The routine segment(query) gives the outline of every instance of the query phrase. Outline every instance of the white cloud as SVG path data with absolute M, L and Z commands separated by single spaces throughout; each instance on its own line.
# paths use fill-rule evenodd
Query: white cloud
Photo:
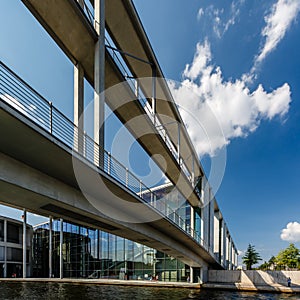
M 236 20 L 240 13 L 240 9 L 238 8 L 246 1 L 242 0 L 237 0 L 239 1 L 233 1 L 230 7 L 230 11 L 225 16 L 226 12 L 223 8 L 220 9 L 216 8 L 212 5 L 208 6 L 205 11 L 205 12 L 210 18 L 212 22 L 212 25 L 213 31 L 218 38 L 222 38 L 224 34 L 228 31 L 228 29 L 236 23 Z M 203 8 L 200 8 L 198 12 L 198 16 L 197 17 L 200 21 L 202 14 L 203 16 L 204 12 Z
M 296 222 L 291 222 L 287 224 L 286 228 L 282 229 L 281 234 L 280 236 L 282 240 L 290 242 L 300 242 L 300 223 Z
M 254 68 L 265 59 L 268 54 L 276 48 L 278 44 L 283 38 L 285 34 L 290 27 L 292 23 L 296 18 L 300 10 L 300 0 L 279 0 L 272 6 L 270 14 L 269 13 L 265 18 L 266 25 L 263 29 L 261 33 L 265 40 L 263 45 L 258 55 L 256 56 L 254 64 Z
M 221 149 L 233 139 L 239 137 L 245 137 L 250 133 L 256 130 L 262 120 L 266 119 L 270 120 L 277 116 L 283 117 L 288 112 L 291 99 L 289 85 L 286 83 L 271 92 L 266 92 L 261 84 L 253 91 L 250 90 L 244 77 L 233 81 L 228 81 L 224 80 L 220 66 L 214 67 L 211 63 L 212 57 L 208 40 L 202 44 L 198 43 L 194 57 L 193 62 L 184 68 L 182 85 L 169 84 L 175 99 L 179 106 L 180 112 L 199 156 L 206 154 L 214 155 L 217 150 Z
M 201 18 L 204 14 L 204 10 L 205 9 L 201 8 L 198 10 L 197 19 L 200 20 Z

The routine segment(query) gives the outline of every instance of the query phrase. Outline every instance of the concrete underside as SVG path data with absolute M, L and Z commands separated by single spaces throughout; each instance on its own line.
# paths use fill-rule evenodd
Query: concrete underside
M 75 0 L 22 0 L 23 2 L 75 65 L 79 61 L 83 67 L 87 79 L 94 87 L 94 51 L 97 35 L 90 23 L 85 18 L 84 14 Z M 165 170 L 166 175 L 174 185 L 177 185 L 181 192 L 193 206 L 199 206 L 199 200 L 186 176 L 145 113 L 138 101 L 128 101 L 136 98 L 125 83 L 120 92 L 110 89 L 106 94 L 106 102 L 138 141 L 150 156 L 157 154 L 154 159 L 159 166 Z M 106 4 L 106 26 L 112 37 L 117 41 L 117 45 L 124 51 L 146 60 L 156 61 L 149 45 L 145 45 L 146 39 L 135 15 L 130 1 L 108 0 Z M 168 89 L 162 81 L 157 81 L 157 100 L 156 109 L 163 124 L 174 122 L 167 126 L 169 134 L 176 148 L 178 137 L 178 125 L 174 121 L 182 123 L 173 101 L 165 101 L 172 99 Z M 106 52 L 105 75 L 105 88 L 108 89 L 125 80 L 108 54 Z M 181 138 L 180 155 L 191 173 L 193 171 L 192 158 L 193 150 L 185 127 L 181 125 Z M 153 76 L 150 66 L 137 60 L 128 58 L 128 65 L 134 75 L 140 78 Z M 143 87 L 146 95 L 151 99 L 151 81 L 145 79 Z M 196 158 L 194 172 L 196 177 L 202 174 L 199 164 Z M 160 76 L 160 71 L 158 66 L 158 76 Z
M 171 223 L 146 205 L 142 204 L 144 209 L 138 211 L 128 208 L 128 203 L 140 203 L 139 198 L 112 178 L 78 156 L 75 160 L 81 166 L 87 181 L 89 194 L 96 203 L 112 212 L 117 213 L 121 220 L 123 216 L 130 217 L 135 221 L 142 217 L 153 217 L 156 221 L 145 223 L 130 223 L 114 219 L 96 209 L 85 197 L 79 189 L 73 170 L 72 157 L 72 150 L 22 115 L 1 101 L 0 119 L 1 153 L 0 161 L 1 165 L 0 198 L 1 202 L 20 208 L 26 208 L 31 212 L 47 216 L 61 217 L 67 220 L 88 226 L 95 227 L 152 247 L 179 259 L 189 265 L 197 267 L 208 264 L 213 268 L 221 268 L 214 258 L 178 227 Z M 103 183 L 101 187 L 93 181 L 100 173 Z

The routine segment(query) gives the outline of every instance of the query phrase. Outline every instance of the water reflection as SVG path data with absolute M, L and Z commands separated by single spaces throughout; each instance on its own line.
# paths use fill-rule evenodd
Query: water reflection
M 0 282 L 0 300 L 12 299 L 16 300 L 55 299 L 84 299 L 127 300 L 141 299 L 146 300 L 164 300 L 168 299 L 177 300 L 186 300 L 190 299 L 203 300 L 251 299 L 273 300 L 286 299 L 294 300 L 296 299 L 300 299 L 300 297 L 296 295 L 284 294 L 254 293 L 222 291 L 216 290 L 203 290 L 199 291 L 186 289 L 138 287 L 130 287 L 95 285 L 81 284 L 38 283 Z

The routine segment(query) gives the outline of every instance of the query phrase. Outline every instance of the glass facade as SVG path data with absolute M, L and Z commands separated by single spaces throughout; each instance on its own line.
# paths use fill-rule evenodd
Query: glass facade
M 101 230 L 86 227 L 66 222 L 63 222 L 63 242 L 62 246 L 63 260 L 63 276 L 66 278 L 103 278 L 144 280 L 153 279 L 165 281 L 186 281 L 189 274 L 189 266 L 166 254 L 146 246 Z M 33 277 L 49 277 L 49 222 L 35 227 L 33 238 Z M 54 220 L 52 224 L 52 273 L 54 277 L 59 277 L 60 229 L 60 220 Z
M 23 247 L 22 243 L 23 239 L 23 223 L 19 221 L 4 217 L 0 216 L 0 277 L 22 277 L 23 273 Z M 31 260 L 32 256 L 31 250 L 32 242 L 32 227 L 29 225 L 27 225 L 26 236 L 27 245 L 26 254 L 26 272 L 27 276 L 31 276 Z

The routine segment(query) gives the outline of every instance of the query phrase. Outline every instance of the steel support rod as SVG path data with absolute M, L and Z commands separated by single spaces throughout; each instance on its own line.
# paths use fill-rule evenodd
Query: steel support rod
M 25 208 L 23 211 L 23 278 L 26 278 L 27 273 L 26 270 L 27 263 L 26 258 L 27 243 L 25 242 L 27 241 L 26 236 L 27 217 L 27 212 Z
M 49 278 L 52 278 L 52 254 L 53 250 L 52 237 L 52 228 L 53 220 L 52 216 L 49 216 Z
M 62 249 L 63 245 L 63 219 L 60 219 L 60 238 L 59 255 L 59 260 L 60 278 L 61 280 L 63 277 L 63 253 Z
M 100 149 L 95 149 L 95 154 L 99 151 L 99 161 L 95 161 L 96 165 L 103 169 L 104 163 L 104 158 L 103 154 L 104 146 L 104 137 L 105 97 L 104 93 L 105 87 L 105 0 L 95 0 L 94 3 L 95 25 L 94 23 L 95 29 L 98 35 L 98 39 L 95 46 L 94 71 L 94 137 L 95 141 L 100 147 Z M 94 160 L 98 160 L 98 156 L 94 154 Z

